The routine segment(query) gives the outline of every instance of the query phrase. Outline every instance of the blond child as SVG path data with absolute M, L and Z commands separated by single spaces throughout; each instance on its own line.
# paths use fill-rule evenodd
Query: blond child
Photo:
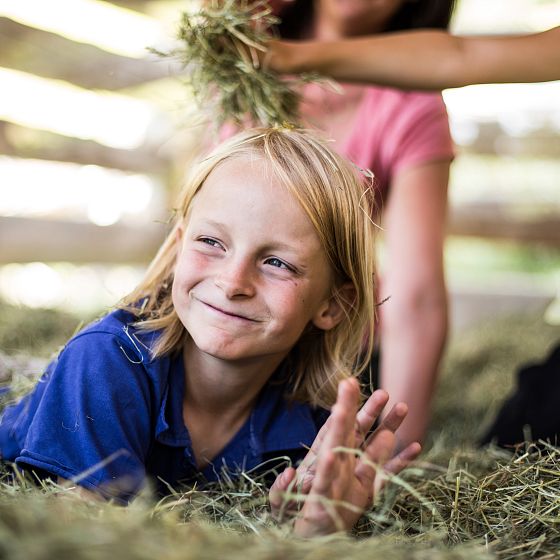
M 286 468 L 273 485 L 273 506 L 297 476 L 309 497 L 295 523 L 296 534 L 307 536 L 351 528 L 373 497 L 375 474 L 373 463 L 385 463 L 393 453 L 395 432 L 407 412 L 402 402 L 390 412 L 380 430 L 365 438 L 389 398 L 384 391 L 376 391 L 359 411 L 359 388 L 355 379 L 370 357 L 374 310 L 374 227 L 370 219 L 370 195 L 352 166 L 308 132 L 285 129 L 256 129 L 237 135 L 220 146 L 194 169 L 182 192 L 173 227 L 139 286 L 113 311 L 72 338 L 29 396 L 4 411 L 0 424 L 0 452 L 3 458 L 39 476 L 70 480 L 86 491 L 127 503 L 149 478 L 165 489 L 183 483 L 217 480 L 225 468 L 232 474 L 288 456 L 296 468 Z M 396 472 L 419 453 L 419 444 L 413 444 L 387 463 L 387 469 Z M 351 509 L 339 505 L 335 517 L 316 496 L 351 503 Z M 336 452 L 339 446 L 363 449 L 363 455 Z M 364 332 L 370 342 L 364 352 Z

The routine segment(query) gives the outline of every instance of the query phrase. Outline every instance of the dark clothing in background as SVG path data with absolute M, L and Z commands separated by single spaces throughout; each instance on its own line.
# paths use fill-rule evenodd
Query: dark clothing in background
M 493 441 L 500 446 L 510 446 L 523 442 L 529 437 L 531 441 L 541 440 L 548 440 L 553 444 L 557 444 L 560 431 L 560 344 L 559 342 L 543 362 L 524 366 L 518 372 L 517 385 L 514 393 L 504 403 L 492 425 L 479 442 L 484 445 Z

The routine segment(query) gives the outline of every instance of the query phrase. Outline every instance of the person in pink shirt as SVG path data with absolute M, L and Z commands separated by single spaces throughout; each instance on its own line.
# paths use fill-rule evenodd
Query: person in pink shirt
M 381 281 L 379 299 L 390 298 L 379 307 L 380 333 L 379 383 L 396 401 L 405 401 L 409 406 L 409 414 L 401 429 L 401 448 L 413 441 L 422 441 L 429 421 L 431 399 L 447 334 L 447 295 L 444 277 L 443 258 L 449 168 L 454 154 L 446 110 L 440 93 L 411 91 L 353 84 L 341 84 L 342 94 L 314 84 L 305 87 L 301 112 L 306 125 L 324 131 L 334 142 L 334 148 L 360 167 L 373 172 L 378 209 L 384 231 L 386 254 Z M 446 29 L 453 9 L 454 0 L 302 0 L 278 1 L 273 6 L 282 20 L 277 29 L 280 39 L 295 40 L 334 41 L 351 37 L 418 28 Z

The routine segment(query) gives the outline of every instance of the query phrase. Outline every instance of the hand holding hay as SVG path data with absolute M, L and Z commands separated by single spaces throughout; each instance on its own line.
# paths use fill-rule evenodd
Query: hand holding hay
M 309 452 L 297 470 L 288 468 L 277 478 L 270 491 L 270 502 L 274 514 L 279 517 L 288 509 L 293 509 L 294 504 L 284 501 L 292 488 L 297 487 L 300 495 L 304 497 L 303 504 L 296 518 L 294 529 L 299 536 L 311 536 L 351 529 L 365 510 L 372 505 L 375 496 L 381 488 L 384 478 L 378 471 L 397 474 L 419 455 L 421 446 L 417 443 L 411 444 L 392 458 L 397 441 L 395 433 L 406 416 L 407 408 L 400 403 L 394 406 L 378 428 L 370 436 L 366 436 L 376 420 L 380 415 L 388 401 L 387 393 L 381 390 L 374 392 L 362 408 L 358 410 L 359 389 L 356 382 L 352 380 L 340 382 L 337 401 L 332 410 L 330 417 L 318 434 Z
M 299 95 L 294 88 L 297 84 L 318 78 L 311 75 L 290 79 L 282 79 L 275 73 L 264 67 L 260 62 L 267 50 L 265 43 L 270 39 L 269 28 L 278 22 L 266 0 L 249 1 L 241 0 L 211 0 L 195 14 L 183 13 L 178 34 L 182 46 L 168 53 L 155 52 L 160 55 L 178 57 L 189 72 L 188 82 L 199 105 L 213 111 L 212 118 L 219 125 L 229 120 L 239 123 L 249 118 L 253 124 L 274 125 L 298 122 Z

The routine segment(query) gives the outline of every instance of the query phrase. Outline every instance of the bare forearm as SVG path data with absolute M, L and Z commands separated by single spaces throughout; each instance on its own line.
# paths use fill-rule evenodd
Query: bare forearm
M 342 81 L 366 82 L 412 89 L 441 89 L 479 83 L 521 82 L 542 81 L 560 79 L 560 26 L 546 32 L 523 36 L 501 37 L 464 37 L 454 36 L 442 31 L 420 31 L 364 37 L 332 42 L 308 42 L 292 43 L 272 41 L 270 47 L 270 67 L 280 73 L 295 73 L 315 71 Z
M 389 393 L 392 404 L 401 400 L 409 405 L 409 413 L 400 430 L 399 437 L 399 447 L 403 447 L 413 441 L 423 442 L 429 421 L 432 396 L 446 339 L 447 325 L 447 311 L 445 302 L 441 301 L 436 305 L 418 309 L 412 312 L 405 310 L 401 313 L 385 313 L 383 317 L 382 349 L 381 358 L 381 387 Z M 391 299 L 386 305 L 390 305 Z

